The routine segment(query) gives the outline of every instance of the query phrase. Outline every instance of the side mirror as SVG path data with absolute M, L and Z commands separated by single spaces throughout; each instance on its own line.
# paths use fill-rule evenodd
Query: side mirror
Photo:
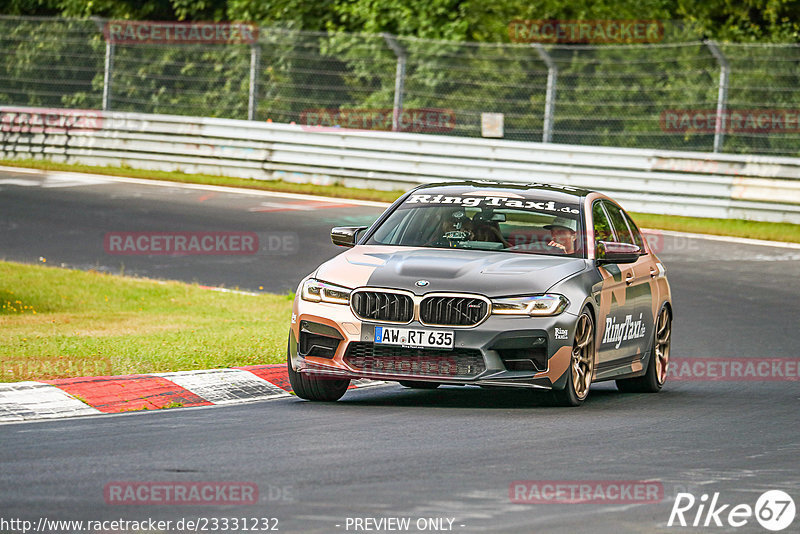
M 614 242 L 598 241 L 596 244 L 596 250 L 595 255 L 598 263 L 605 264 L 623 264 L 636 262 L 642 254 L 640 247 L 632 244 Z
M 364 226 L 360 226 L 358 227 L 334 227 L 331 231 L 331 240 L 334 245 L 348 247 L 354 247 L 358 240 L 358 234 L 369 227 Z

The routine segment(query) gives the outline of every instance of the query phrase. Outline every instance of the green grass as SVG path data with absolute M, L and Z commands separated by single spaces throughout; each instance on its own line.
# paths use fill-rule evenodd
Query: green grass
M 800 243 L 800 225 L 788 223 L 775 223 L 743 220 L 739 219 L 722 219 L 698 218 L 638 213 L 632 213 L 633 218 L 640 227 L 696 233 L 749 238 L 776 241 Z
M 72 376 L 145 373 L 240 366 L 284 362 L 293 295 L 262 294 L 257 296 L 217 292 L 178 282 L 164 282 L 34 265 L 0 262 L 0 381 L 9 382 Z
M 309 194 L 324 196 L 387 202 L 392 202 L 401 195 L 403 191 L 384 191 L 344 187 L 339 185 L 296 184 L 277 180 L 270 181 L 174 172 L 141 170 L 124 167 L 106 167 L 59 163 L 42 160 L 4 160 L 0 159 L 0 165 L 62 171 L 81 172 L 148 179 L 237 187 L 273 191 Z M 800 243 L 800 225 L 785 223 L 774 223 L 753 221 L 686 217 L 666 215 L 635 213 L 634 218 L 641 227 L 649 228 L 707 234 Z

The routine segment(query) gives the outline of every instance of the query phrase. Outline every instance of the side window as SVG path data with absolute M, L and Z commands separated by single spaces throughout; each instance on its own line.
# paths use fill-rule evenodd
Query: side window
M 629 244 L 634 244 L 633 238 L 624 216 L 620 208 L 614 204 L 607 202 L 603 202 L 616 234 L 618 242 Z
M 614 241 L 613 233 L 610 224 L 600 201 L 598 201 L 593 204 L 592 211 L 592 216 L 595 240 L 596 241 Z
M 623 211 L 623 214 L 633 235 L 634 243 L 635 244 L 640 247 L 641 251 L 644 253 L 645 249 L 643 236 L 642 236 L 641 232 L 630 216 L 630 215 Z

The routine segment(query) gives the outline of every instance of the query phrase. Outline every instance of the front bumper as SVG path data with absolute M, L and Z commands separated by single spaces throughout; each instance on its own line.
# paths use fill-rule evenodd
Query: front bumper
M 398 325 L 362 321 L 345 305 L 306 302 L 297 297 L 294 305 L 289 343 L 289 355 L 294 371 L 336 377 L 358 379 L 431 381 L 446 384 L 472 384 L 476 385 L 551 389 L 564 387 L 570 360 L 576 317 L 566 312 L 553 317 L 522 317 L 494 314 L 477 326 L 469 328 L 424 326 L 415 321 L 401 327 L 435 331 L 448 330 L 454 332 L 454 349 L 445 350 L 387 347 L 373 344 L 376 326 L 394 327 Z

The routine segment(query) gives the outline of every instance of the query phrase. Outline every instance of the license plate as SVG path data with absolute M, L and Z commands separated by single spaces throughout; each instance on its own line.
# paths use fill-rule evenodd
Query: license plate
M 454 345 L 454 335 L 453 331 L 407 329 L 376 326 L 375 330 L 374 343 L 376 344 L 401 346 L 415 348 L 425 348 L 452 349 Z

